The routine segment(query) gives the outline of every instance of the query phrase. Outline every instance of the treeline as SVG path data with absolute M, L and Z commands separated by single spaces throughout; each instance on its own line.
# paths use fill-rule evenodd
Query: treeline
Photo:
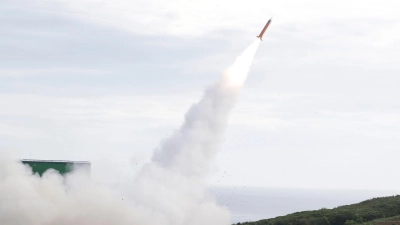
M 361 225 L 400 225 L 400 216 L 395 216 L 397 217 L 391 217 L 383 219 L 380 219 L 372 221 L 362 223 Z
M 284 216 L 252 222 L 238 223 L 236 225 L 349 225 L 360 224 L 378 219 L 396 216 L 400 215 L 400 195 L 395 196 L 375 198 L 355 204 L 342 206 L 332 209 L 324 209 L 309 211 L 298 212 Z

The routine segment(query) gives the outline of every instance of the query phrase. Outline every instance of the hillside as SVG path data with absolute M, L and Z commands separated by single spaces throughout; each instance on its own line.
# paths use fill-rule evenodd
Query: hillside
M 298 212 L 284 216 L 252 222 L 239 223 L 236 225 L 348 225 L 352 224 L 377 225 L 385 225 L 400 224 L 396 216 L 400 216 L 400 195 L 395 196 L 375 198 L 355 204 L 342 206 L 331 209 L 326 209 L 324 208 L 319 210 Z
M 364 225 L 400 225 L 400 216 L 395 216 L 397 217 L 392 217 L 381 219 L 376 220 L 363 223 L 361 224 Z

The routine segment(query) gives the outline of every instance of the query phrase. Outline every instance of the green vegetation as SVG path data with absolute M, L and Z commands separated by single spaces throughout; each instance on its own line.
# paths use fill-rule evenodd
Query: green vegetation
M 400 216 L 395 216 L 397 217 L 392 217 L 381 219 L 376 220 L 363 223 L 361 224 L 364 225 L 400 225 Z
M 332 209 L 323 209 L 311 211 L 298 212 L 284 216 L 252 222 L 239 223 L 236 225 L 353 225 L 357 224 L 370 225 L 396 225 L 400 223 L 397 219 L 400 214 L 400 195 L 395 196 L 376 198 L 361 202 L 357 204 L 342 206 Z

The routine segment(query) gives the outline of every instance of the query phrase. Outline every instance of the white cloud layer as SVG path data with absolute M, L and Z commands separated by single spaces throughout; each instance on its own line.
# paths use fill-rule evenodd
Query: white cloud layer
M 267 19 L 272 16 L 276 17 L 276 23 L 280 26 L 290 23 L 296 22 L 296 27 L 300 29 L 323 23 L 347 20 L 349 25 L 353 19 L 377 19 L 379 24 L 379 19 L 390 21 L 397 26 L 399 17 L 396 8 L 397 2 L 392 0 L 385 1 L 378 4 L 373 0 L 367 1 L 357 0 L 349 2 L 345 1 L 327 2 L 312 0 L 294 1 L 296 0 L 268 1 L 253 0 L 247 1 L 231 1 L 193 0 L 189 1 L 173 0 L 148 1 L 142 0 L 120 0 L 116 1 L 108 0 L 47 0 L 31 4 L 37 9 L 63 14 L 67 16 L 104 26 L 125 30 L 135 34 L 158 35 L 168 35 L 201 36 L 216 32 L 232 29 L 232 30 L 253 31 L 260 29 Z M 388 36 L 399 35 L 398 31 L 386 25 L 379 28 Z M 370 28 L 370 24 L 364 23 L 364 28 Z M 360 26 L 352 29 L 359 30 Z
M 118 174 L 113 181 L 117 182 L 135 173 L 121 166 L 138 154 L 145 161 L 158 142 L 171 134 L 180 124 L 188 106 L 199 97 L 204 87 L 211 83 L 245 46 L 252 41 L 269 18 L 275 17 L 260 46 L 238 105 L 231 117 L 223 152 L 218 159 L 218 174 L 209 182 L 217 184 L 300 187 L 322 187 L 387 189 L 400 187 L 400 183 L 392 178 L 399 167 L 395 160 L 399 158 L 399 97 L 400 20 L 398 1 L 296 1 L 292 0 L 274 1 L 177 1 L 107 1 L 72 0 L 24 1 L 2 1 L 2 2 L 0 47 L 0 150 L 15 150 L 23 159 L 32 154 L 36 158 L 88 159 L 94 162 L 95 179 L 102 173 Z M 234 175 L 220 180 L 222 170 Z M 100 164 L 116 169 L 101 172 Z M 241 162 L 249 168 L 244 170 L 242 166 L 231 162 Z M 321 175 L 330 178 L 320 182 Z M 108 155 L 111 148 L 114 154 Z

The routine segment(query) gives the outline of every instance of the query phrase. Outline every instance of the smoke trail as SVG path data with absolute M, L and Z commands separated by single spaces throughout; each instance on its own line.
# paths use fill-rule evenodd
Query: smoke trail
M 172 136 L 163 142 L 155 151 L 151 161 L 145 165 L 131 184 L 129 195 L 122 196 L 117 193 L 88 181 L 79 170 L 65 177 L 51 171 L 47 172 L 41 177 L 32 174 L 28 168 L 14 160 L 0 155 L 0 224 L 17 225 L 21 224 L 44 225 L 56 224 L 65 225 L 84 225 L 88 224 L 105 225 L 126 225 L 130 224 L 141 225 L 147 224 L 168 225 L 230 225 L 230 213 L 225 209 L 217 205 L 213 199 L 205 190 L 204 179 L 216 154 L 227 124 L 229 113 L 233 107 L 237 96 L 247 76 L 250 66 L 260 41 L 256 40 L 235 60 L 234 64 L 225 71 L 218 83 L 208 88 L 201 100 L 190 108 L 185 117 L 185 121 L 180 129 Z
M 215 155 L 217 151 L 217 146 L 221 141 L 222 136 L 226 127 L 229 113 L 233 107 L 237 96 L 243 84 L 247 77 L 248 72 L 259 44 L 259 40 L 256 40 L 247 48 L 223 74 L 219 82 L 215 85 L 208 88 L 203 97 L 198 103 L 192 106 L 186 115 L 184 123 L 178 132 L 177 132 L 170 138 L 164 141 L 154 154 L 152 161 L 157 163 L 166 168 L 178 171 L 188 176 L 192 176 L 198 174 L 202 174 L 210 161 Z
M 213 218 L 206 223 L 218 225 L 230 224 L 230 215 L 225 209 L 217 207 L 214 202 L 209 200 L 206 195 L 203 180 L 216 154 L 227 124 L 229 113 L 233 107 L 237 96 L 246 78 L 260 41 L 256 40 L 247 48 L 223 74 L 219 82 L 206 90 L 202 99 L 191 107 L 185 116 L 185 120 L 179 131 L 163 142 L 155 152 L 152 158 L 152 162 L 145 166 L 139 175 L 135 183 L 137 187 L 133 190 L 136 195 L 135 199 L 139 199 L 142 204 L 149 204 L 148 198 L 140 198 L 151 194 L 155 204 L 148 206 L 166 214 L 170 224 L 204 224 L 204 218 Z M 160 199 L 167 200 L 160 204 Z M 149 194 L 149 186 L 152 190 Z M 173 194 L 174 198 L 169 199 Z

